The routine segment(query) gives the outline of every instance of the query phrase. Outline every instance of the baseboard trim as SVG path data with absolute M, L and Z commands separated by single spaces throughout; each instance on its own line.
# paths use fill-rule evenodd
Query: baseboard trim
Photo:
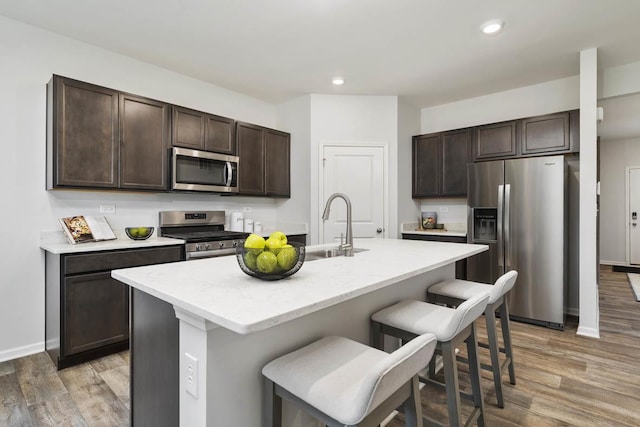
M 45 350 L 44 341 L 42 342 L 28 345 L 11 349 L 0 351 L 0 362 L 2 362 L 30 355 L 41 352 Z
M 580 326 L 579 326 L 576 333 L 577 335 L 600 339 L 599 331 L 599 328 L 591 328 Z

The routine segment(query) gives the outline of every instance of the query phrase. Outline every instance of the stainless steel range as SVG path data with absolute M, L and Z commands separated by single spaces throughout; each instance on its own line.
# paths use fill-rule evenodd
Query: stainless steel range
M 182 239 L 186 241 L 185 251 L 187 260 L 191 259 L 211 257 L 234 254 L 237 246 L 242 244 L 249 233 L 229 231 L 224 230 L 225 218 L 225 211 L 161 211 L 159 218 L 159 236 Z

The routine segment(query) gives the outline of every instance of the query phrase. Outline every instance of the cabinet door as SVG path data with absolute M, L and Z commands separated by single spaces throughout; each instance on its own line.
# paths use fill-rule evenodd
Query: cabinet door
M 474 154 L 476 160 L 498 158 L 513 157 L 517 155 L 516 121 L 510 121 L 476 127 Z
M 144 190 L 168 190 L 168 175 L 167 171 L 170 121 L 169 117 L 170 109 L 169 105 L 158 101 L 126 94 L 120 94 L 120 138 L 121 142 L 120 157 L 120 188 Z
M 413 170 L 412 195 L 414 198 L 425 197 L 433 197 L 439 195 L 441 168 L 440 154 L 441 144 L 441 134 L 414 136 L 413 143 Z
M 266 180 L 266 194 L 269 196 L 282 197 L 290 197 L 290 134 L 283 132 L 272 130 L 266 130 L 266 154 L 265 158 Z
M 232 155 L 236 155 L 236 142 L 234 133 L 235 129 L 235 123 L 233 119 L 212 115 L 205 115 L 205 150 L 220 153 Z
M 205 113 L 177 106 L 172 106 L 173 115 L 172 140 L 170 145 L 198 150 L 203 150 L 205 145 Z
M 239 194 L 254 195 L 265 195 L 265 136 L 262 128 L 258 126 L 246 123 L 238 122 L 236 130 L 237 142 L 237 148 L 239 160 Z
M 128 340 L 129 334 L 129 305 L 128 286 L 111 278 L 111 272 L 97 273 L 66 277 L 63 284 L 63 306 L 64 354 L 69 355 Z
M 471 162 L 471 154 L 472 129 L 463 129 L 465 130 L 447 132 L 442 134 L 442 160 L 441 183 L 441 196 L 466 196 L 467 192 L 467 164 Z
M 49 125 L 51 130 L 48 136 L 48 188 L 63 187 L 116 188 L 118 184 L 118 92 L 113 90 L 57 76 L 49 84 Z
M 569 151 L 570 147 L 569 128 L 569 112 L 561 113 L 529 118 L 521 120 L 521 149 L 523 155 L 530 154 L 565 151 Z

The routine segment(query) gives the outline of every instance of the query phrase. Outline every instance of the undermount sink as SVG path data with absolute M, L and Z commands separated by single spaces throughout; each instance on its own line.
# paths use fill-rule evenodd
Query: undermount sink
M 333 248 L 329 249 L 323 249 L 306 252 L 305 257 L 305 261 L 312 261 L 334 257 L 344 256 L 344 251 L 337 248 Z M 360 252 L 368 251 L 369 249 L 358 248 L 354 248 L 353 251 L 354 254 Z

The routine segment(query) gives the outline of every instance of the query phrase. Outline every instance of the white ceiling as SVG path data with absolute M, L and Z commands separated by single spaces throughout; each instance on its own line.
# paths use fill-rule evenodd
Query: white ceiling
M 0 4 L 0 14 L 133 57 L 273 103 L 279 103 L 307 93 L 374 95 L 399 95 L 417 107 L 430 106 L 579 74 L 579 50 L 598 46 L 600 66 L 607 67 L 640 61 L 640 0 L 261 0 L 55 0 L 2 0 Z M 496 37 L 483 36 L 479 30 L 480 24 L 495 17 L 506 21 L 505 30 Z M 335 75 L 344 76 L 346 84 L 335 88 L 330 82 Z

